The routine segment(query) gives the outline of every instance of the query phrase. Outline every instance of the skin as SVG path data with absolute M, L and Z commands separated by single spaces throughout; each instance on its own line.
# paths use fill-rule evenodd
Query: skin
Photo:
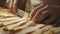
M 59 0 L 45 0 L 45 3 L 44 0 L 42 0 L 43 2 L 38 6 L 31 11 L 31 13 L 30 13 L 29 17 L 34 21 L 37 23 L 38 21 L 39 23 L 44 23 L 44 24 L 52 24 L 56 22 L 57 23 L 60 20 L 60 4 L 59 4 Z M 11 9 L 11 11 L 14 13 L 16 12 L 18 7 L 22 9 L 21 7 L 25 8 L 25 3 L 24 3 L 24 0 L 18 0 L 18 1 L 15 0 L 16 2 L 13 1 L 13 0 L 10 0 L 6 2 L 7 3 L 7 5 L 9 7 L 9 9 Z M 9 6 L 10 4 L 11 3 L 11 6 Z M 23 2 L 23 5 L 22 5 Z M 50 1 L 48 2 L 48 1 Z M 12 2 L 12 3 L 11 2 Z M 47 2 L 47 3 L 46 3 Z M 60 22 L 59 22 L 60 23 Z
M 26 1 L 24 0 L 6 0 L 7 5 L 10 10 L 14 13 L 16 13 L 17 9 L 18 8 L 22 10 L 25 10 Z
M 41 4 L 32 10 L 32 12 L 30 13 L 30 18 L 36 22 L 38 22 L 38 23 L 43 23 L 43 24 L 55 24 L 55 23 L 60 23 L 60 22 L 58 22 L 60 20 L 60 6 L 58 1 L 60 1 L 59 0 L 56 2 L 56 0 L 53 1 L 51 1 L 47 3 L 42 2 L 42 4 Z M 55 3 L 54 2 L 55 1 Z M 44 0 L 43 0 L 44 1 Z M 53 2 L 53 3 L 52 2 Z M 58 2 L 58 3 L 57 3 Z M 51 3 L 52 3 L 52 4 Z M 55 3 L 56 3 L 56 4 Z M 42 7 L 42 8 L 41 8 Z M 58 24 L 57 24 L 58 25 Z

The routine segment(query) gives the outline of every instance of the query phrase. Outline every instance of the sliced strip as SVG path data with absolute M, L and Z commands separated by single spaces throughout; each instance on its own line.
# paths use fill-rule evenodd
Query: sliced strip
M 23 20 L 20 19 L 17 19 L 15 20 L 3 22 L 0 22 L 1 23 L 4 25 L 14 24 L 15 23 L 19 21 L 19 22 Z
M 41 29 L 39 29 L 32 33 L 30 34 L 43 34 L 52 27 L 50 26 L 46 26 Z
M 30 25 L 34 25 L 35 23 L 31 21 L 29 21 L 21 26 L 14 28 L 14 31 L 22 29 L 28 27 Z
M 46 25 L 40 24 L 39 25 L 28 27 L 24 29 L 19 32 L 15 33 L 17 34 L 21 33 L 19 34 L 24 34 L 29 33 L 35 31 L 44 26 Z
M 14 28 L 23 24 L 27 22 L 28 21 L 30 20 L 28 19 L 27 18 L 26 20 L 19 22 L 15 24 L 9 25 L 5 27 L 2 28 L 5 29 L 7 28 L 9 30 L 14 29 Z
M 19 19 L 19 17 L 9 17 L 11 18 L 0 19 L 0 22 L 12 20 Z

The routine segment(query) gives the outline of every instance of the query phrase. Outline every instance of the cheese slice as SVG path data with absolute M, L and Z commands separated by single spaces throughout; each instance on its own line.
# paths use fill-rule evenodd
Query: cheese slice
M 31 21 L 29 21 L 21 26 L 14 28 L 15 31 L 21 29 L 25 28 L 31 25 L 34 25 L 35 23 Z
M 28 27 L 24 29 L 19 32 L 15 33 L 18 34 L 25 34 L 35 31 L 44 26 L 46 25 L 40 24 L 39 25 Z
M 23 24 L 27 22 L 28 21 L 30 20 L 28 19 L 25 20 L 20 22 L 18 22 L 18 23 L 6 26 L 7 29 L 9 30 L 14 29 L 14 28 Z M 5 27 L 2 28 L 5 29 Z
M 46 26 L 42 28 L 37 30 L 30 34 L 43 34 L 51 28 L 51 26 Z

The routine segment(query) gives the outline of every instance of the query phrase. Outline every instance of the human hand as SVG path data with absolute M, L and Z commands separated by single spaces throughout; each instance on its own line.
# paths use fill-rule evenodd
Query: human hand
M 32 10 L 32 12 L 31 12 L 29 17 L 34 21 L 37 22 L 48 24 L 55 23 L 60 23 L 58 22 L 60 19 L 60 7 L 58 6 L 51 6 L 42 4 Z
M 14 13 L 17 11 L 17 0 L 6 0 L 7 7 Z

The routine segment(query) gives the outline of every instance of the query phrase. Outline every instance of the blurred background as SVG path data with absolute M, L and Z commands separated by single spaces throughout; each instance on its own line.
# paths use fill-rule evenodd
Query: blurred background
M 22 10 L 25 11 L 30 12 L 32 9 L 40 4 L 40 0 L 18 0 L 18 5 L 17 3 L 18 6 L 17 7 Z M 4 8 L 8 7 L 6 5 L 6 0 L 0 0 L 0 7 L 6 7 Z

